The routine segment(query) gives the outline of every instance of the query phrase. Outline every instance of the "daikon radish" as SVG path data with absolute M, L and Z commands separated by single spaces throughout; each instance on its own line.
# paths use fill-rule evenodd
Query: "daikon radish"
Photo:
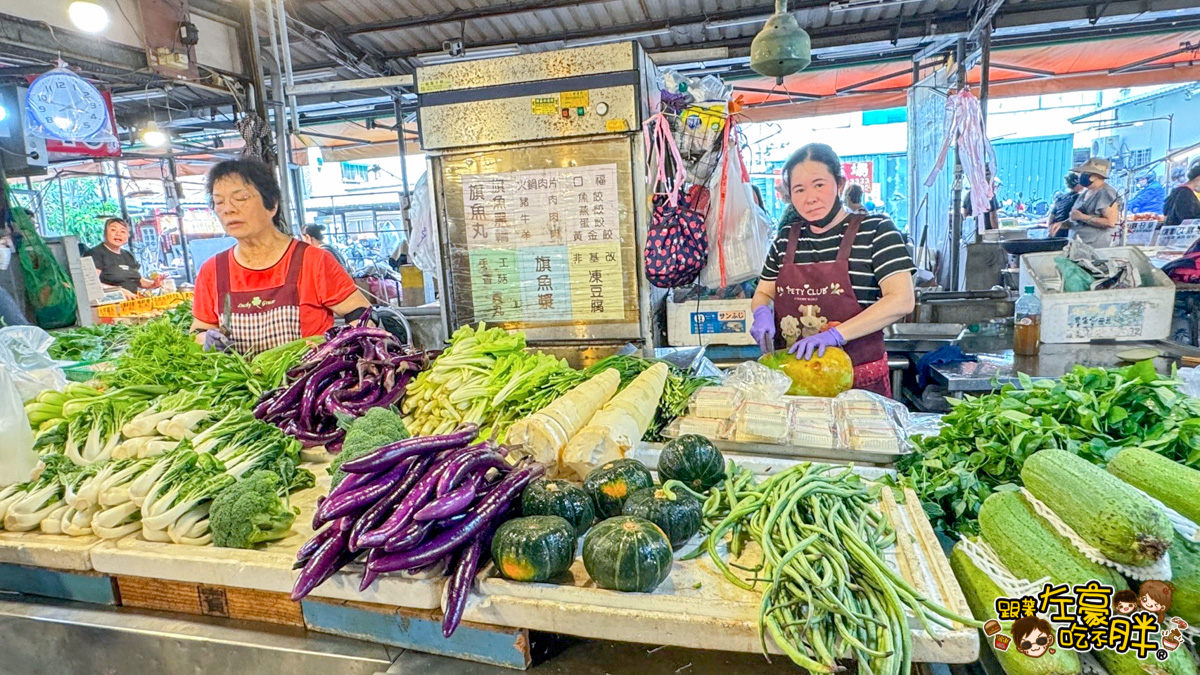
M 617 370 L 609 368 L 573 388 L 537 412 L 511 425 L 506 437 L 508 443 L 524 446 L 516 454 L 528 456 L 552 468 L 561 465 L 561 452 L 572 437 L 588 424 L 597 411 L 612 398 L 620 384 L 620 375 Z
M 657 363 L 640 375 L 623 390 L 606 403 L 592 418 L 585 428 L 573 437 L 562 452 L 562 461 L 565 466 L 582 478 L 595 467 L 612 460 L 623 458 L 642 438 L 654 417 L 669 373 L 669 367 L 663 363 Z

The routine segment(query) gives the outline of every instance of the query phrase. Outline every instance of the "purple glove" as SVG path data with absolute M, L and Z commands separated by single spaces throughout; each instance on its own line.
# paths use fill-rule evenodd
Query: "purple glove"
M 218 329 L 209 329 L 203 333 L 203 342 L 202 344 L 204 352 L 217 351 L 225 352 L 233 350 L 233 344 L 231 340 Z
M 822 357 L 828 347 L 840 347 L 846 344 L 846 340 L 836 328 L 829 329 L 798 341 L 788 349 L 789 353 L 803 360 L 810 360 L 814 354 Z
M 750 330 L 751 335 L 760 348 L 763 354 L 773 351 L 773 344 L 775 336 L 775 320 L 773 307 L 768 303 L 753 310 L 753 320 Z

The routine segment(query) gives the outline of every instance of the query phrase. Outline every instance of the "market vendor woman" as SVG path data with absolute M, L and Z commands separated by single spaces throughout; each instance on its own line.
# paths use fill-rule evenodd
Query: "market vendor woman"
M 790 203 L 767 258 L 752 303 L 754 317 L 751 332 L 765 353 L 796 336 L 797 340 L 788 350 L 802 360 L 823 355 L 828 347 L 844 348 L 854 364 L 854 387 L 890 396 L 889 372 L 881 329 L 910 314 L 916 303 L 912 275 L 916 270 L 900 233 L 887 217 L 848 212 L 839 198 L 845 183 L 840 158 L 827 144 L 809 144 L 792 155 L 781 171 Z
M 127 297 L 131 297 L 143 288 L 154 288 L 160 286 L 163 281 L 146 279 L 141 276 L 139 264 L 131 252 L 124 248 L 131 238 L 128 224 L 122 218 L 110 218 L 105 221 L 104 230 L 104 241 L 87 252 L 98 270 L 101 283 L 121 289 Z
M 257 160 L 242 159 L 222 162 L 211 168 L 206 184 L 212 207 L 227 234 L 238 241 L 234 247 L 213 257 L 201 267 L 196 282 L 192 328 L 206 348 L 231 346 L 242 353 L 257 353 L 303 337 L 320 335 L 332 327 L 335 315 L 355 319 L 369 307 L 368 302 L 330 252 L 294 239 L 285 233 L 279 209 L 281 190 L 270 168 Z

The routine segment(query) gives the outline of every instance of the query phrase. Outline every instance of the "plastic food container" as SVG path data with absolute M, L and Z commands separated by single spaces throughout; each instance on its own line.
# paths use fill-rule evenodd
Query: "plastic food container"
M 790 434 L 790 419 L 789 406 L 782 404 L 748 401 L 741 404 L 735 416 L 733 440 L 738 442 L 783 444 L 787 442 Z
M 742 401 L 742 395 L 736 388 L 724 386 L 706 386 L 697 390 L 691 400 L 689 407 L 690 415 L 694 417 L 729 420 L 733 417 Z
M 794 418 L 791 425 L 791 431 L 789 439 L 792 445 L 812 448 L 831 449 L 837 447 L 838 437 L 829 420 L 819 420 L 803 418 L 798 419 Z
M 839 430 L 839 439 L 841 446 L 851 450 L 868 452 L 899 453 L 901 448 L 899 436 L 894 428 L 889 424 L 850 424 L 842 425 Z
M 676 438 L 684 435 L 695 434 L 711 439 L 727 439 L 731 425 L 729 420 L 705 418 L 690 416 L 675 419 L 664 431 L 665 436 Z

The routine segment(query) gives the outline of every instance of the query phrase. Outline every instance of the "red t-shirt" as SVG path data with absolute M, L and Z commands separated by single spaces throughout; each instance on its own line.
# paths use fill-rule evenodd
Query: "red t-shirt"
M 331 253 L 310 245 L 304 252 L 299 282 L 301 335 L 305 337 L 320 335 L 333 326 L 334 316 L 331 307 L 345 301 L 357 288 L 351 278 Z M 266 290 L 283 286 L 287 278 L 294 247 L 298 242 L 293 242 L 277 263 L 268 269 L 256 270 L 243 267 L 231 255 L 229 289 L 236 292 Z M 220 301 L 217 297 L 216 272 L 217 255 L 204 263 L 197 276 L 193 308 L 194 317 L 202 322 L 218 325 L 221 310 Z

